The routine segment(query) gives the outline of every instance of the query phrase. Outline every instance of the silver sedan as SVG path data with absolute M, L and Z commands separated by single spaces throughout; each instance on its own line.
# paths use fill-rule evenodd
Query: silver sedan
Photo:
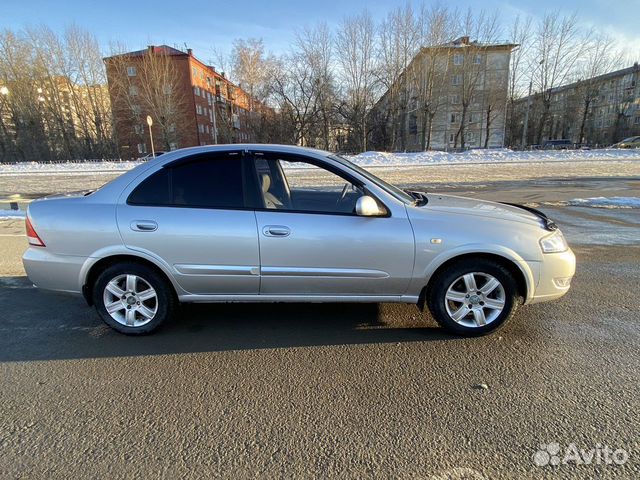
M 125 173 L 96 191 L 49 197 L 30 203 L 26 223 L 29 246 L 23 258 L 25 269 L 36 287 L 82 294 L 108 325 L 125 334 L 149 333 L 174 314 L 179 302 L 401 302 L 427 306 L 440 325 L 457 334 L 478 335 L 494 331 L 510 319 L 519 305 L 556 299 L 567 293 L 575 270 L 575 257 L 555 224 L 539 211 L 520 206 L 398 189 L 336 154 L 290 146 L 230 145 L 184 149 L 164 154 Z

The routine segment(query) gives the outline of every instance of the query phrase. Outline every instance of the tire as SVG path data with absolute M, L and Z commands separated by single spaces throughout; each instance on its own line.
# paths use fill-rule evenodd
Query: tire
M 163 276 L 153 269 L 142 264 L 131 262 L 114 264 L 101 272 L 94 285 L 92 295 L 97 312 L 105 323 L 118 332 L 128 335 L 140 335 L 150 333 L 156 329 L 165 321 L 173 317 L 178 302 L 172 286 Z
M 488 259 L 479 258 L 459 261 L 438 273 L 431 280 L 426 299 L 429 310 L 440 326 L 453 333 L 465 336 L 480 336 L 496 331 L 506 323 L 515 313 L 521 301 L 516 282 L 509 270 L 499 263 Z

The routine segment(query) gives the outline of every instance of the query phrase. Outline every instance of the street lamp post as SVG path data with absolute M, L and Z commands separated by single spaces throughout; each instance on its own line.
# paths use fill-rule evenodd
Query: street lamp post
M 153 140 L 152 129 L 153 121 L 152 117 L 149 115 L 146 117 L 146 121 L 148 125 L 149 129 L 151 147 L 152 153 L 152 157 L 155 158 L 155 152 Z
M 522 147 L 524 151 L 526 143 L 529 119 L 529 114 L 531 106 L 532 83 L 532 81 L 530 81 L 526 107 L 525 116 L 522 135 Z

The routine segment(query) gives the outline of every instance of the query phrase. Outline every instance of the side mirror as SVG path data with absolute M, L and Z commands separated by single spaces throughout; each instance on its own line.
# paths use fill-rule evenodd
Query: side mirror
M 364 196 L 359 197 L 356 203 L 356 212 L 358 216 L 381 216 L 385 214 L 385 212 L 381 210 L 376 201 L 371 197 L 367 195 L 362 195 Z

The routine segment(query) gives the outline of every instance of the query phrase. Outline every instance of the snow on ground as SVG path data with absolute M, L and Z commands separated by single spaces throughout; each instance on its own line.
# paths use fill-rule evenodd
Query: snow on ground
M 127 171 L 143 162 L 136 161 L 91 161 L 81 162 L 72 162 L 49 163 L 39 162 L 24 162 L 12 164 L 0 164 L 0 175 L 46 174 L 59 174 L 94 173 L 110 173 Z
M 459 153 L 434 151 L 407 153 L 366 152 L 347 158 L 364 167 L 373 167 L 390 166 L 394 167 L 453 164 L 505 163 L 560 162 L 575 162 L 617 160 L 640 160 L 640 149 L 633 150 L 615 149 L 542 151 L 514 151 L 507 149 L 478 149 Z M 110 173 L 126 171 L 140 164 L 140 161 L 89 161 L 83 162 L 48 163 L 28 162 L 13 164 L 0 164 L 0 175 L 47 174 L 62 174 L 69 175 L 83 173 Z
M 24 218 L 26 214 L 26 212 L 22 210 L 0 210 L 0 220 L 8 220 Z
M 522 151 L 513 151 L 509 149 L 477 149 L 459 153 L 433 151 L 408 153 L 367 152 L 348 158 L 361 166 L 388 166 L 453 164 L 466 164 L 511 162 L 518 163 L 545 162 L 572 162 L 614 160 L 640 160 L 640 150 L 607 149 L 589 150 Z
M 601 208 L 640 208 L 640 197 L 594 197 L 585 199 L 579 198 L 573 199 L 567 202 L 567 205 L 574 206 L 579 206 Z

